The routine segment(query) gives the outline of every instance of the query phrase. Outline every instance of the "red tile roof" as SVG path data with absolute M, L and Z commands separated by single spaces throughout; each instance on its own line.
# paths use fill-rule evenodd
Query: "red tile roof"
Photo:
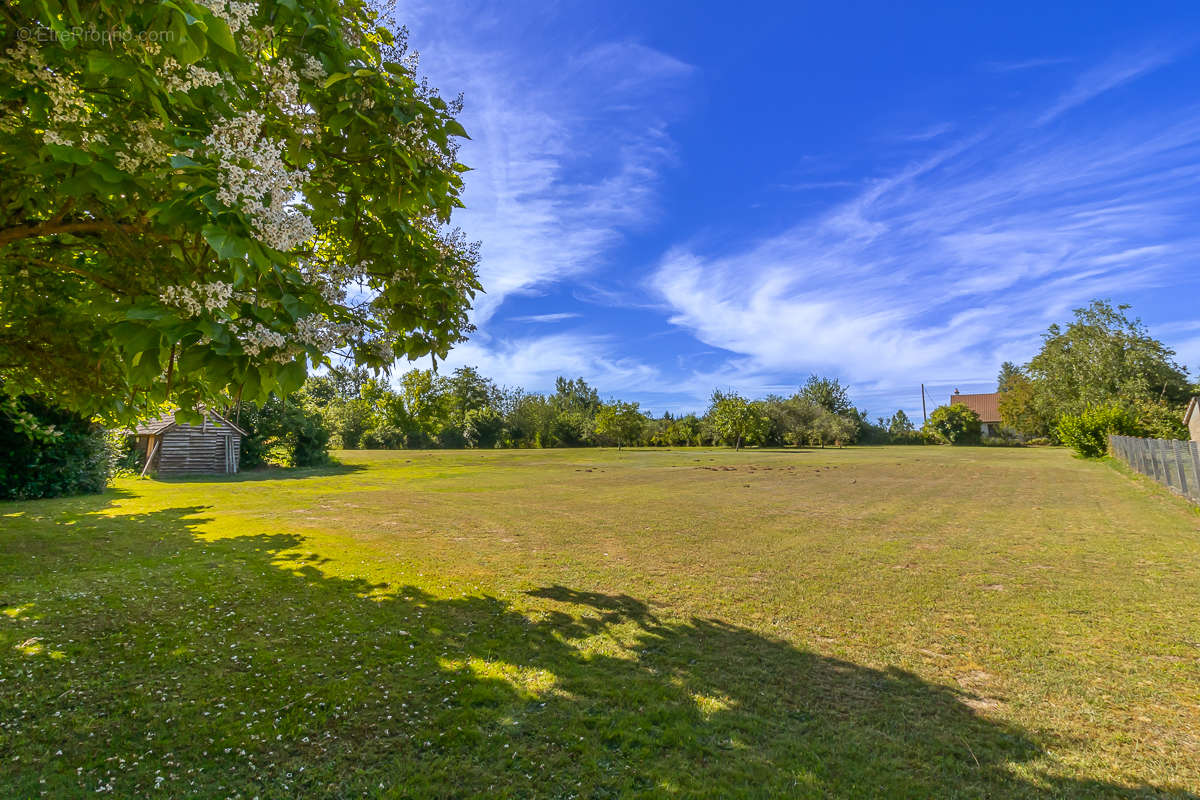
M 951 404 L 959 403 L 965 405 L 979 415 L 981 422 L 986 423 L 997 423 L 1001 421 L 998 405 L 1000 392 L 984 394 L 964 394 L 956 393 L 951 396 Z

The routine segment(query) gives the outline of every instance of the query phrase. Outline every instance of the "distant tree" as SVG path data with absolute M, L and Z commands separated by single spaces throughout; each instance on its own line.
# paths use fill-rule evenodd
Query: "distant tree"
M 979 440 L 981 432 L 981 421 L 978 414 L 963 404 L 951 404 L 937 407 L 930 415 L 926 427 L 928 431 L 940 440 L 949 444 L 965 443 Z
M 701 420 L 694 414 L 688 414 L 675 419 L 671 423 L 667 433 L 668 443 L 674 446 L 692 446 L 701 444 Z
M 595 414 L 601 404 L 597 390 L 587 384 L 582 377 L 572 380 L 561 376 L 556 379 L 556 392 L 550 399 L 552 405 L 558 410 L 583 412 L 588 415 Z
M 812 400 L 800 393 L 786 398 L 771 394 L 757 406 L 766 418 L 766 429 L 762 438 L 765 442 L 778 446 L 798 446 L 814 441 L 814 422 L 822 415 L 829 412 Z
M 887 431 L 890 438 L 896 442 L 903 442 L 910 441 L 916 436 L 916 431 L 915 427 L 905 412 L 901 409 L 896 411 L 886 425 Z
M 481 448 L 493 448 L 499 442 L 504 430 L 505 420 L 495 408 L 488 406 L 471 410 L 467 413 L 464 431 L 465 439 L 470 446 Z
M 707 414 L 717 438 L 726 443 L 733 443 L 736 451 L 746 441 L 766 431 L 769 425 L 769 421 L 761 407 L 757 407 L 739 394 L 717 390 L 713 392 Z
M 639 404 L 635 402 L 612 401 L 601 405 L 595 415 L 595 431 L 599 436 L 615 440 L 619 451 L 624 444 L 636 440 L 641 434 L 646 422 L 645 418 L 639 410 Z
M 843 445 L 855 441 L 861 426 L 856 418 L 846 415 L 837 415 L 821 407 L 808 430 L 808 442 L 823 447 L 827 445 Z
M 1127 315 L 1128 305 L 1115 306 L 1097 299 L 1087 307 L 1074 310 L 1075 319 L 1064 328 L 1053 324 L 1044 335 L 1042 349 L 1029 363 L 1027 372 L 1033 387 L 1027 413 L 1037 418 L 1039 425 L 1051 430 L 1063 415 L 1077 415 L 1089 408 L 1121 403 L 1136 413 L 1153 414 L 1155 406 L 1160 404 L 1181 411 L 1190 389 L 1186 371 L 1174 360 L 1175 352 L 1152 337 L 1142 322 Z
M 836 415 L 843 415 L 853 411 L 853 406 L 849 399 L 848 390 L 838 379 L 818 376 L 814 374 L 809 377 L 797 395 L 801 398 L 808 400 L 820 407 Z
M 391 421 L 394 426 L 405 431 L 405 437 L 409 446 L 427 446 L 434 441 L 449 422 L 450 412 L 442 380 L 431 370 L 414 369 L 402 374 L 396 393 L 398 403 L 391 404 Z
M 329 380 L 333 385 L 336 396 L 343 399 L 347 399 L 362 396 L 362 387 L 376 375 L 369 369 L 353 365 L 342 365 L 330 369 L 327 376 Z
M 1005 361 L 1001 365 L 997 380 L 998 391 L 1002 393 L 1008 391 L 1012 386 L 1014 381 L 1026 377 L 1025 372 L 1021 367 L 1010 361 Z
M 1022 370 L 1007 376 L 1001 388 L 998 404 L 1002 425 L 1024 435 L 1032 437 L 1045 437 L 1050 435 L 1050 425 L 1039 407 L 1035 384 Z
M 264 403 L 248 402 L 242 405 L 239 424 L 249 434 L 241 440 L 240 463 L 242 467 L 254 467 L 266 464 L 284 467 L 304 467 L 327 463 L 330 434 L 319 411 L 302 390 L 285 398 L 272 394 Z
M 461 429 L 465 429 L 466 419 L 469 412 L 486 407 L 493 402 L 495 391 L 492 381 L 484 377 L 473 367 L 465 366 L 457 369 L 442 382 L 442 391 L 448 405 L 452 422 Z

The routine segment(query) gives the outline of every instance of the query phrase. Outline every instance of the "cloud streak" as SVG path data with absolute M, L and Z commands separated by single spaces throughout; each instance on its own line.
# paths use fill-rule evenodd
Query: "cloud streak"
M 1032 137 L 1019 123 L 963 140 L 864 188 L 850 199 L 773 236 L 725 253 L 702 253 L 686 245 L 674 246 L 661 261 L 650 285 L 672 308 L 670 321 L 705 343 L 731 352 L 745 374 L 801 375 L 813 369 L 837 372 L 873 392 L 917 382 L 990 382 L 1000 361 L 1026 359 L 1040 331 L 1092 297 L 1117 295 L 1165 284 L 1185 271 L 1200 241 L 1192 220 L 1200 218 L 1200 201 L 1193 190 L 1200 175 L 1200 111 L 1185 108 L 1172 120 L 1154 120 L 1097 131 L 1045 132 Z M 1083 99 L 1081 92 L 1052 106 L 1060 112 Z
M 476 324 L 485 324 L 510 296 L 537 294 L 554 284 L 596 270 L 627 231 L 643 227 L 654 217 L 660 173 L 673 160 L 673 145 L 665 127 L 678 97 L 694 71 L 692 66 L 637 42 L 603 41 L 573 52 L 565 49 L 534 58 L 513 47 L 513 20 L 500 27 L 487 10 L 451 4 L 452 8 L 410 8 L 402 13 L 425 48 L 421 67 L 437 84 L 463 91 L 467 103 L 461 120 L 473 139 L 463 145 L 459 158 L 472 167 L 464 197 L 466 208 L 455 215 L 455 222 L 482 245 L 480 276 L 486 293 L 478 298 L 473 315 Z
M 1043 125 L 1098 96 L 1135 80 L 1159 68 L 1173 60 L 1175 53 L 1169 50 L 1154 49 L 1112 61 L 1083 73 L 1066 92 L 1037 119 L 1036 125 Z

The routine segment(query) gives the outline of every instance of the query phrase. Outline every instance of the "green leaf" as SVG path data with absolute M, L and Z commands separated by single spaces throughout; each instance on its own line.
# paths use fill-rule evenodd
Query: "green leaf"
M 136 71 L 135 66 L 129 62 L 102 51 L 91 51 L 88 55 L 88 70 L 114 77 L 124 78 L 133 75 Z
M 201 231 L 204 238 L 214 250 L 220 259 L 245 258 L 250 243 L 246 240 L 229 233 L 216 225 L 211 223 L 203 226 Z
M 240 54 L 231 32 L 226 22 L 220 18 L 214 15 L 209 17 L 207 34 L 209 39 L 216 45 L 230 53 L 236 55 Z
M 247 369 L 243 384 L 241 390 L 241 399 L 244 401 L 256 401 L 260 396 L 262 385 L 259 371 L 256 366 L 250 365 Z
M 297 319 L 303 314 L 303 307 L 297 298 L 290 294 L 284 294 L 281 299 L 284 308 L 293 319 Z
M 164 318 L 168 315 L 167 311 L 157 306 L 149 307 L 138 307 L 134 306 L 125 313 L 125 318 L 131 320 L 156 320 Z
M 303 358 L 283 365 L 278 371 L 278 382 L 281 393 L 290 394 L 300 388 L 303 384 L 307 374 L 305 362 Z
M 55 160 L 80 165 L 90 164 L 93 160 L 91 154 L 87 152 L 74 147 L 70 147 L 54 144 L 46 144 L 46 149 L 52 156 Z
M 324 88 L 329 88 L 337 83 L 350 77 L 350 73 L 340 72 L 339 73 L 335 73 L 329 76 L 323 84 Z

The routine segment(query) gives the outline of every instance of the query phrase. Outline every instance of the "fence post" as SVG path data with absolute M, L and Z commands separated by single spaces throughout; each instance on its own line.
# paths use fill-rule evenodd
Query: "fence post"
M 1170 486 L 1169 472 L 1166 468 L 1166 464 L 1156 440 L 1151 439 L 1146 441 L 1148 441 L 1154 458 L 1156 478 L 1161 483 L 1165 485 Z
M 1179 480 L 1181 493 L 1185 496 L 1189 495 L 1189 487 L 1185 471 L 1185 464 L 1182 453 L 1181 442 L 1173 439 L 1170 445 L 1174 458 Z
M 1200 500 L 1200 442 L 1190 442 L 1186 443 L 1191 456 L 1191 460 L 1193 467 L 1193 473 L 1196 480 L 1196 488 L 1195 497 Z

